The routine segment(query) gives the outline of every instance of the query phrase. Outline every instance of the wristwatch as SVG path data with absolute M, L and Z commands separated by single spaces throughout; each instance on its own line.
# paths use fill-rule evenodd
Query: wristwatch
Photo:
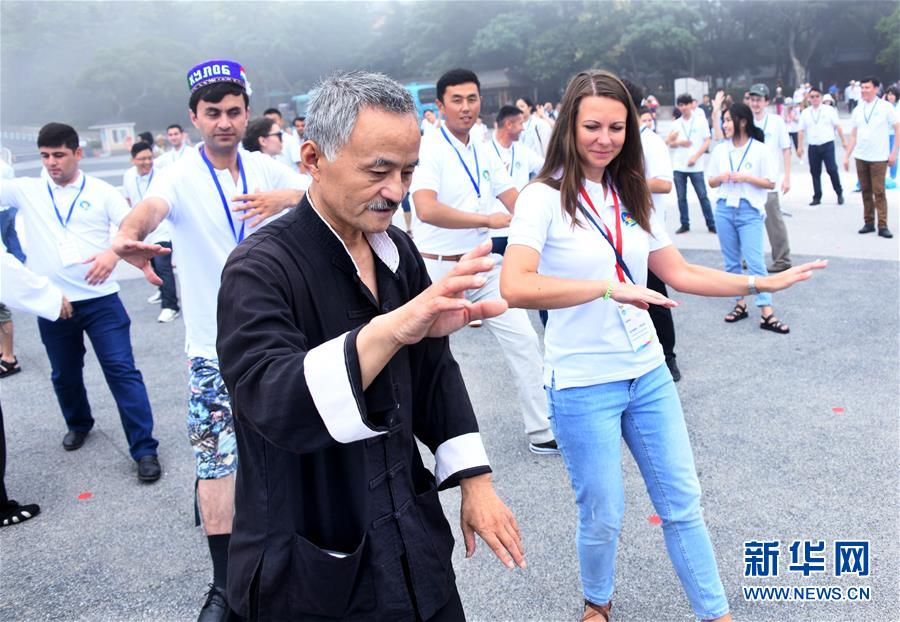
M 755 275 L 750 275 L 748 279 L 748 290 L 750 295 L 757 295 L 760 293 L 756 286 L 756 279 Z

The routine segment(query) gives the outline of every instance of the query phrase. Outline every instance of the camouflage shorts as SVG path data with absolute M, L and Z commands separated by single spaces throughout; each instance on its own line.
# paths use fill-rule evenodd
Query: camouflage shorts
M 217 360 L 195 357 L 190 360 L 189 382 L 191 391 L 187 424 L 190 442 L 197 459 L 197 479 L 216 479 L 225 477 L 235 472 L 237 467 L 237 448 L 231 410 L 230 398 L 220 373 Z

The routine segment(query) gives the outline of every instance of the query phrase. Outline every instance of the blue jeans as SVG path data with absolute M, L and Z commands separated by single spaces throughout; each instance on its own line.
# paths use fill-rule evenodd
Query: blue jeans
M 708 228 L 715 226 L 711 205 L 708 199 L 704 176 L 704 172 L 688 172 L 674 171 L 673 176 L 674 183 L 676 190 L 681 225 L 685 227 L 689 227 L 689 211 L 687 199 L 687 182 L 689 178 L 699 200 L 702 212 Z
M 83 380 L 84 354 L 84 332 L 88 335 L 109 387 L 115 399 L 132 458 L 137 460 L 146 455 L 156 455 L 158 442 L 152 435 L 153 421 L 150 404 L 140 371 L 136 369 L 130 341 L 130 320 L 117 294 L 72 303 L 74 313 L 70 319 L 53 321 L 38 318 L 39 331 L 50 361 L 52 371 L 51 378 L 62 413 L 70 430 L 84 432 L 90 431 L 94 423 Z
M 726 206 L 725 199 L 718 199 L 715 216 L 720 246 L 724 261 L 725 272 L 736 274 L 743 274 L 741 262 L 742 257 L 746 262 L 749 274 L 765 277 L 768 273 L 765 264 L 763 246 L 764 223 L 765 219 L 762 213 L 750 205 L 745 199 L 741 199 L 738 208 Z M 761 293 L 755 296 L 756 307 L 772 306 L 772 293 Z
M 623 437 L 640 470 L 652 502 L 662 521 L 662 529 L 669 556 L 696 615 L 704 619 L 719 617 L 729 610 L 700 504 L 701 493 L 680 401 L 667 366 L 663 364 L 637 379 L 566 389 L 547 388 L 550 421 L 574 488 L 578 509 L 577 544 L 584 595 L 591 603 L 604 604 L 610 601 L 613 593 L 617 542 L 624 512 L 624 492 L 621 465 L 621 441 Z

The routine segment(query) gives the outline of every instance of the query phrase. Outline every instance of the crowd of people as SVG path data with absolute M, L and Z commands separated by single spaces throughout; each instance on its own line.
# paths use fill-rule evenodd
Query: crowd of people
M 819 178 L 824 162 L 840 204 L 844 200 L 834 155 L 835 131 L 856 165 L 864 201 L 864 229 L 889 238 L 884 190 L 885 169 L 896 164 L 896 103 L 877 98 L 878 79 L 864 78 L 848 138 L 813 86 L 802 97 L 810 104 L 795 120 L 791 98 L 773 115 L 768 86 L 753 84 L 744 103 L 729 103 L 722 92 L 700 104 L 688 93 L 676 98 L 680 115 L 665 137 L 656 132 L 658 103 L 640 87 L 603 70 L 583 71 L 571 79 L 558 106 L 522 98 L 501 107 L 490 130 L 483 121 L 479 77 L 468 69 L 447 70 L 436 83 L 436 108 L 419 117 L 410 94 L 388 76 L 365 72 L 337 73 L 321 81 L 305 115 L 287 122 L 275 107 L 252 119 L 246 71 L 232 60 L 210 60 L 188 71 L 188 114 L 202 141 L 191 147 L 181 124 L 166 128 L 170 151 L 156 155 L 153 137 L 134 143 L 122 193 L 78 168 L 82 155 L 77 132 L 65 123 L 47 123 L 36 140 L 44 168 L 40 178 L 4 176 L 0 203 L 22 213 L 29 259 L 11 242 L 2 256 L 2 302 L 36 314 L 65 428 L 62 448 L 72 452 L 84 446 L 94 424 L 82 373 L 87 333 L 116 402 L 139 480 L 150 483 L 161 478 L 152 408 L 132 352 L 130 322 L 111 274 L 120 259 L 135 265 L 159 291 L 147 302 L 160 303 L 159 323 L 183 318 L 190 366 L 186 421 L 196 465 L 196 501 L 212 564 L 212 579 L 197 620 L 272 620 L 310 617 L 440 621 L 465 619 L 450 559 L 453 540 L 437 491 L 459 485 L 466 555 L 474 554 L 476 533 L 508 568 L 526 567 L 519 525 L 494 490 L 478 422 L 447 336 L 462 328 L 483 326 L 497 339 L 517 391 L 527 448 L 540 456 L 562 455 L 575 492 L 584 620 L 610 620 L 617 544 L 624 510 L 621 464 L 622 439 L 637 461 L 663 528 L 667 551 L 695 615 L 704 621 L 732 619 L 706 525 L 700 506 L 700 487 L 678 394 L 673 302 L 666 289 L 735 300 L 725 323 L 748 318 L 746 297 L 753 296 L 763 330 L 782 335 L 791 331 L 774 313 L 772 294 L 809 279 L 825 260 L 793 266 L 779 198 L 790 190 L 792 154 L 810 157 L 815 206 L 823 200 Z M 676 189 L 681 234 L 690 230 L 686 182 L 691 181 L 709 232 L 718 236 L 725 270 L 687 263 L 664 228 L 666 196 Z M 3 526 L 34 518 L 40 507 L 9 501 L 3 487 L 0 510 Z M 0 360 L 3 376 L 20 371 L 9 341 Z M 424 468 L 415 439 L 435 454 L 434 473 Z M 529 320 L 526 309 L 539 310 L 544 324 L 543 343 Z M 762 251 L 764 230 L 773 248 L 769 266 Z

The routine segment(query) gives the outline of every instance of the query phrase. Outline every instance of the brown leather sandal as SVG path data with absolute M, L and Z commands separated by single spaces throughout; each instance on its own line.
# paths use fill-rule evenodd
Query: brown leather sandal
M 588 621 L 595 622 L 609 622 L 610 618 L 611 602 L 610 602 L 605 605 L 597 605 L 586 600 L 585 601 L 585 605 L 582 622 Z

